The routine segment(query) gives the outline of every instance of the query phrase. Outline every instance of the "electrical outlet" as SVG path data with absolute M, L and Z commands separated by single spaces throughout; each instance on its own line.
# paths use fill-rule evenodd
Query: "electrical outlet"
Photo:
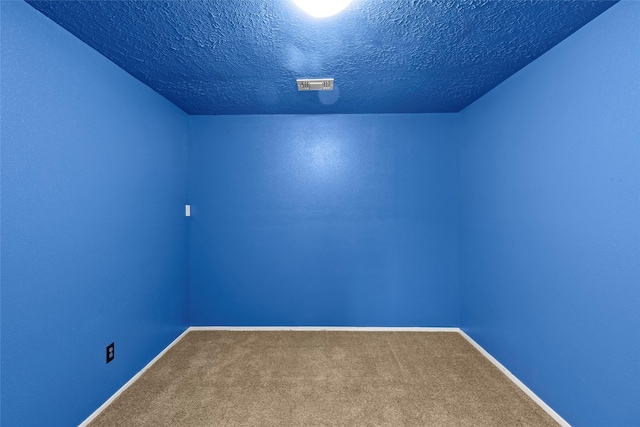
M 112 361 L 114 359 L 115 355 L 115 349 L 113 341 L 112 343 L 107 346 L 106 349 L 106 363 L 108 363 Z

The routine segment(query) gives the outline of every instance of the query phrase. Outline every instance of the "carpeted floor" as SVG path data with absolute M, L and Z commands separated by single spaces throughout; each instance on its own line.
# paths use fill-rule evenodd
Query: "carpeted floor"
M 262 332 L 194 331 L 189 333 L 98 417 L 90 426 L 306 426 L 557 426 L 552 419 L 456 332 Z

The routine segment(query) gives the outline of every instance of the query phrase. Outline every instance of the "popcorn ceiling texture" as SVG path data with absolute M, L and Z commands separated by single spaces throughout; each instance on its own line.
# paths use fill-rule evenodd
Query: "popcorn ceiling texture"
M 458 112 L 611 6 L 617 1 L 565 0 L 559 1 L 483 0 L 357 0 L 343 13 L 327 19 L 310 18 L 289 0 L 190 1 L 29 1 L 30 4 L 134 76 L 190 114 L 356 113 Z M 336 89 L 332 92 L 297 92 L 295 78 L 335 77 Z

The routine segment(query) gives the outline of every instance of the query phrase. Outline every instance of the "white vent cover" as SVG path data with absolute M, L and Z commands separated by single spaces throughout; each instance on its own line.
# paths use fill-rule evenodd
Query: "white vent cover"
M 312 91 L 329 90 L 333 90 L 334 86 L 334 78 L 327 78 L 325 79 L 298 79 L 296 80 L 299 91 Z

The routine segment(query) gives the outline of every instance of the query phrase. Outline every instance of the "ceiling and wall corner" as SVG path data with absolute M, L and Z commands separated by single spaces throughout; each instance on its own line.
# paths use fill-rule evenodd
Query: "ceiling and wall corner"
M 31 5 L 188 113 L 197 114 L 370 113 L 402 113 L 457 112 L 470 104 L 614 4 L 617 0 L 571 0 L 567 1 L 519 0 L 356 0 L 340 14 L 326 19 L 309 17 L 291 1 L 192 1 L 27 1 Z M 296 78 L 335 77 L 335 91 L 297 93 Z
M 194 202 L 193 223 L 199 220 L 198 203 L 185 199 L 186 115 L 21 1 L 0 1 L 2 25 L 2 233 L 2 425 L 75 425 L 186 326 L 182 301 L 185 285 L 186 237 L 183 204 Z M 639 392 L 637 260 L 638 248 L 638 102 L 639 4 L 631 1 L 613 8 L 550 55 L 530 67 L 456 117 L 475 115 L 474 139 L 485 139 L 466 154 L 459 186 L 472 183 L 467 192 L 482 203 L 482 207 L 462 198 L 459 212 L 474 213 L 474 223 L 462 223 L 460 234 L 473 232 L 478 263 L 462 264 L 476 280 L 505 272 L 490 265 L 506 266 L 504 279 L 465 297 L 487 311 L 466 313 L 475 316 L 488 315 L 483 322 L 460 321 L 465 330 L 497 356 L 536 391 L 545 386 L 549 403 L 575 424 L 612 425 L 610 411 L 626 425 L 640 425 Z M 235 173 L 236 186 L 219 186 L 221 196 L 235 203 L 259 197 L 267 214 L 281 214 L 280 206 L 304 206 L 315 231 L 330 224 L 314 218 L 341 220 L 313 207 L 316 200 L 322 209 L 348 192 L 330 191 L 341 175 L 347 191 L 359 185 L 370 199 L 346 198 L 353 205 L 367 202 L 373 215 L 352 221 L 375 232 L 359 236 L 354 226 L 328 236 L 334 241 L 355 236 L 350 243 L 376 254 L 395 247 L 381 242 L 379 230 L 392 230 L 384 216 L 405 214 L 405 223 L 416 223 L 417 214 L 438 210 L 451 220 L 452 188 L 434 175 L 453 176 L 439 153 L 427 148 L 453 149 L 428 137 L 423 144 L 416 134 L 417 115 L 320 115 L 301 117 L 307 123 L 327 122 L 330 131 L 297 125 L 299 136 L 335 135 L 352 128 L 361 154 L 334 148 L 339 139 L 299 140 L 314 168 L 254 168 L 265 164 L 278 166 L 277 155 L 289 139 L 272 139 L 259 146 L 252 138 L 236 138 L 251 131 L 243 117 L 190 117 L 189 122 L 228 124 L 229 142 L 216 144 L 216 150 L 228 149 L 229 162 L 213 159 L 226 170 L 209 170 L 204 157 L 197 159 L 207 174 Z M 329 77 L 318 67 L 291 74 L 290 90 L 301 98 L 281 97 L 276 86 L 273 104 L 256 103 L 257 110 L 269 105 L 301 111 L 334 112 L 347 106 L 372 110 L 386 106 L 415 106 L 405 92 L 358 86 L 351 92 L 339 83 L 347 77 L 335 75 L 338 88 L 322 105 L 317 93 L 297 93 L 295 77 Z M 170 84 L 182 84 L 172 73 L 188 60 L 189 51 L 174 53 L 183 62 L 159 62 L 159 50 L 148 52 L 131 39 L 132 53 L 111 41 L 122 56 L 148 73 L 161 71 Z M 202 3 L 188 1 L 167 5 L 153 2 L 51 3 L 48 7 L 71 12 L 75 8 L 196 7 Z M 288 24 L 326 30 L 361 6 L 363 0 L 332 20 L 316 21 L 291 8 Z M 437 239 L 400 225 L 397 235 L 406 247 L 436 247 Z M 218 99 L 204 87 L 203 98 L 228 113 L 246 105 L 252 94 Z M 282 178 L 279 199 L 263 192 L 224 194 L 237 188 L 265 187 L 274 181 L 254 179 L 260 170 L 272 179 Z M 125 41 L 146 24 L 142 11 L 129 29 L 114 17 L 108 30 Z M 270 123 L 282 135 L 288 128 L 274 125 L 296 119 L 291 116 L 252 116 L 246 121 Z M 250 81 L 236 63 L 229 63 L 222 84 Z M 119 350 L 115 363 L 104 365 L 104 345 L 112 341 L 115 330 Z M 339 37 L 365 40 L 363 48 L 379 46 L 382 35 L 367 33 Z M 379 292 L 378 306 L 400 307 L 400 294 Z M 542 226 L 560 244 L 547 251 L 540 243 Z M 396 64 L 388 60 L 367 75 L 386 85 L 381 72 Z M 286 187 L 288 175 L 299 176 L 319 197 L 299 186 Z M 236 50 L 217 59 L 260 56 L 258 51 Z M 560 74 L 542 72 L 551 62 L 572 64 Z M 493 6 L 488 2 L 459 2 L 462 11 Z M 558 277 L 571 287 L 540 278 L 557 266 Z M 250 78 L 255 94 L 268 92 L 269 84 Z M 323 47 L 309 45 L 300 53 L 301 63 Z M 171 15 L 157 34 L 176 34 Z M 389 258 L 390 271 L 405 272 L 398 263 L 409 258 Z M 240 151 L 242 144 L 254 143 L 265 155 Z M 81 26 L 96 26 L 95 20 L 70 16 Z M 566 308 L 541 304 L 551 298 L 568 303 Z M 167 40 L 151 36 L 147 42 L 160 49 Z M 413 2 L 414 7 L 439 7 L 448 3 Z M 529 112 L 538 108 L 547 119 L 534 121 Z M 330 161 L 350 159 L 361 165 L 355 168 Z M 541 32 L 549 15 L 541 14 L 535 19 Z M 430 100 L 425 88 L 416 84 L 419 99 Z M 365 289 L 368 271 L 360 268 L 358 279 Z M 512 324 L 526 334 L 503 335 Z M 570 59 L 572 53 L 591 60 L 591 65 Z M 250 173 L 229 168 L 242 163 L 241 154 Z M 517 5 L 543 7 L 543 2 L 513 2 Z M 503 221 L 504 215 L 515 210 L 525 214 Z M 267 252 L 262 240 L 252 250 Z M 527 234 L 508 233 L 522 225 Z M 403 82 L 426 70 L 417 68 Z M 500 234 L 496 239 L 490 233 L 493 224 Z M 588 2 L 570 2 L 580 10 Z M 327 259 L 342 254 L 326 250 Z M 512 22 L 511 31 L 519 32 L 520 24 Z M 345 174 L 322 174 L 337 168 Z M 359 121 L 361 126 L 334 126 Z M 388 203 L 373 203 L 386 194 Z M 285 229 L 291 217 L 281 215 Z M 230 38 L 220 51 L 236 43 Z M 210 150 L 203 139 L 199 148 Z M 249 227 L 245 236 L 257 235 Z M 404 126 L 389 125 L 402 119 Z

